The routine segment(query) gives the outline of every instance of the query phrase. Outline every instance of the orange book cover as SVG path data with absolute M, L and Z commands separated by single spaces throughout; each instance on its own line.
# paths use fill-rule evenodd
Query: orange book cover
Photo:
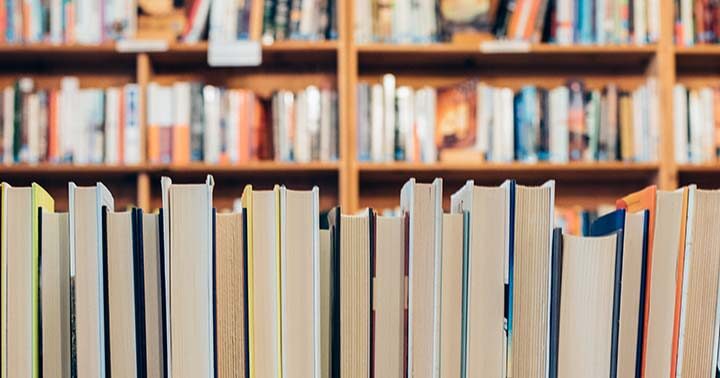
M 183 123 L 173 125 L 172 136 L 172 162 L 179 165 L 186 164 L 190 161 L 190 131 L 189 124 Z
M 530 16 L 527 22 L 523 31 L 523 38 L 526 40 L 530 40 L 535 30 L 536 20 L 537 17 L 544 17 L 544 15 L 538 15 L 538 9 L 540 5 L 541 0 L 529 0 L 530 2 L 529 7 L 530 5 Z
M 529 0 L 516 0 L 514 9 L 511 14 L 507 29 L 507 33 L 506 34 L 510 39 L 514 39 L 516 32 L 517 26 L 522 9 L 526 4 Z
M 478 83 L 474 80 L 469 80 L 455 85 L 438 88 L 436 100 L 437 106 L 436 118 L 435 139 L 439 154 L 440 160 L 446 161 L 451 160 L 464 160 L 468 153 L 475 153 L 476 133 L 476 108 L 477 94 L 476 87 Z
M 160 127 L 157 125 L 149 124 L 147 134 L 147 158 L 150 163 L 160 163 L 161 159 L 160 134 Z
M 678 250 L 678 257 L 676 275 L 676 282 L 675 303 L 673 325 L 673 331 L 671 357 L 671 367 L 670 372 L 672 377 L 676 377 L 677 366 L 678 344 L 680 328 L 680 322 L 682 302 L 682 296 L 684 269 L 686 233 L 689 189 L 686 186 L 683 190 L 683 203 L 681 215 L 681 229 Z
M 647 330 L 649 314 L 650 294 L 651 296 L 650 288 L 653 248 L 653 243 L 655 224 L 655 218 L 657 198 L 657 187 L 653 185 L 617 200 L 616 207 L 620 209 L 625 209 L 629 212 L 636 212 L 648 210 L 649 216 L 646 269 L 645 298 L 643 321 L 642 325 L 643 329 L 641 374 L 641 378 L 644 377 L 647 345 Z
M 118 162 L 123 165 L 125 161 L 124 153 L 125 137 L 124 133 L 125 129 L 125 124 L 126 120 L 125 115 L 125 91 L 120 89 L 119 94 L 119 108 L 116 110 L 119 112 L 118 137 Z

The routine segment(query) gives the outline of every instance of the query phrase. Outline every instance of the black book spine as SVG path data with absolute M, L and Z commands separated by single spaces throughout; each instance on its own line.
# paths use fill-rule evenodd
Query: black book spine
M 610 365 L 610 377 L 615 378 L 617 374 L 618 347 L 620 306 L 622 286 L 622 271 L 624 235 L 623 230 L 618 230 L 616 233 L 617 238 L 616 243 L 615 269 L 614 284 L 613 310 L 612 315 L 612 327 Z
M 135 208 L 132 212 L 133 256 L 134 280 L 135 318 L 136 330 L 136 345 L 137 371 L 139 376 L 145 375 L 147 371 L 146 329 L 145 316 L 146 311 L 145 298 L 145 288 L 144 279 L 145 275 L 144 262 L 143 225 L 142 221 L 143 213 L 141 209 Z
M 217 295 L 216 272 L 216 216 L 217 210 L 213 207 L 212 212 L 211 239 L 212 243 L 211 260 L 211 279 L 212 301 L 213 305 L 212 310 L 213 347 L 213 364 L 214 376 L 218 378 L 218 352 L 217 317 Z
M 643 241 L 641 272 L 641 280 L 639 301 L 638 322 L 638 333 L 636 355 L 635 377 L 641 377 L 643 356 L 643 348 L 645 333 L 645 316 L 647 272 L 648 246 L 649 241 L 648 236 L 650 221 L 649 211 L 645 209 L 644 214 Z
M 101 257 L 102 265 L 103 299 L 101 304 L 104 312 L 102 328 L 101 332 L 105 335 L 104 339 L 105 367 L 106 376 L 111 377 L 111 356 L 110 341 L 109 337 L 110 333 L 109 326 L 110 326 L 109 315 L 108 272 L 108 253 L 107 220 L 108 208 L 104 205 L 101 209 L 101 231 L 102 244 Z
M 562 259 L 563 237 L 561 228 L 556 228 L 553 230 L 552 253 L 552 267 L 550 307 L 550 345 L 549 378 L 556 378 L 558 371 L 558 356 L 560 317 L 560 303 L 562 271 Z
M 245 377 L 250 377 L 250 368 L 249 363 L 250 359 L 249 352 L 249 320 L 248 307 L 249 303 L 248 292 L 248 227 L 247 208 L 243 208 L 242 215 L 243 252 L 242 268 L 243 272 L 243 285 L 242 289 L 243 301 L 243 320 L 245 332 L 244 333 L 244 342 L 245 362 L 244 366 L 245 370 Z
M 165 266 L 170 262 L 165 260 L 164 229 L 163 210 L 162 207 L 159 211 L 158 224 L 159 256 L 159 260 L 161 300 L 161 323 L 162 327 L 161 334 L 162 361 L 163 377 L 169 377 L 168 366 L 168 347 L 169 349 L 167 334 L 168 336 L 168 313 L 169 309 L 166 306 L 167 302 L 166 299 L 170 288 L 166 286 L 166 282 Z
M 331 353 L 330 366 L 330 378 L 340 378 L 340 351 L 341 347 L 340 330 L 341 325 L 340 321 L 340 261 L 341 213 L 339 206 L 330 211 L 328 215 L 328 219 L 331 238 L 331 275 L 330 298 L 331 315 L 330 344 Z

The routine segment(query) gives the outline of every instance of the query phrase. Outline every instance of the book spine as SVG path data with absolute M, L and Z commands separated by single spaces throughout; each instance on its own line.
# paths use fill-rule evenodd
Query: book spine
M 141 140 L 140 132 L 139 87 L 135 84 L 127 84 L 124 89 L 125 121 L 124 130 L 124 163 L 129 165 L 134 164 L 139 164 L 141 160 L 141 152 L 140 148 Z
M 288 26 L 289 16 L 289 0 L 276 0 L 274 18 L 274 36 L 275 40 L 282 40 L 287 39 Z

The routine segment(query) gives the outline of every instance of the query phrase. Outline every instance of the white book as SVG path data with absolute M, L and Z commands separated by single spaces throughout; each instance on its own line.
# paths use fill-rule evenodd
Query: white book
M 415 95 L 415 102 L 414 106 L 415 112 L 415 125 L 418 145 L 417 147 L 420 151 L 420 160 L 425 163 L 434 163 L 437 159 L 437 148 L 435 142 L 434 135 L 436 119 L 435 113 L 436 99 L 436 93 L 434 88 L 426 87 L 417 91 Z
M 328 89 L 323 89 L 320 94 L 321 103 L 320 108 L 320 137 L 319 139 L 320 143 L 319 157 L 320 161 L 331 161 L 332 127 L 332 91 Z
M 647 161 L 657 162 L 659 157 L 658 150 L 658 145 L 660 134 L 660 119 L 659 115 L 660 109 L 658 94 L 658 81 L 652 77 L 647 80 L 647 90 L 646 94 L 647 102 L 648 128 L 648 137 L 645 144 L 646 144 L 648 151 Z
M 106 300 L 104 286 L 106 281 L 104 276 L 103 261 L 102 213 L 114 210 L 114 200 L 107 188 L 101 183 L 91 187 L 78 187 L 71 181 L 69 187 L 69 218 L 71 275 L 75 283 L 75 304 L 77 363 L 77 377 L 104 377 L 107 372 L 105 349 L 106 342 L 105 311 L 104 304 Z
M 680 0 L 680 16 L 682 27 L 681 43 L 685 46 L 690 46 L 694 45 L 694 22 L 693 7 L 695 2 L 691 0 Z
M 558 25 L 556 39 L 558 44 L 565 45 L 574 44 L 574 29 L 573 25 L 575 24 L 574 19 L 575 12 L 574 1 L 570 0 L 558 0 L 556 6 L 556 22 Z
M 406 86 L 398 87 L 396 95 L 397 96 L 398 128 L 401 136 L 400 138 L 403 143 L 403 147 L 405 154 L 405 161 L 411 161 L 414 159 L 415 143 L 414 131 L 413 102 L 414 94 L 412 88 Z
M 307 159 L 306 161 L 317 160 L 319 153 L 321 106 L 321 96 L 319 88 L 313 85 L 309 85 L 305 90 L 307 111 L 306 109 L 306 119 L 307 123 L 306 127 L 308 140 L 304 146 Z
M 420 0 L 413 2 L 413 8 L 414 12 L 412 20 L 413 20 L 414 29 L 413 36 L 418 40 L 424 42 L 431 42 L 437 32 L 437 18 L 435 1 L 431 0 Z
M 703 162 L 702 145 L 703 131 L 702 133 L 703 117 L 703 113 L 699 93 L 695 90 L 691 90 L 689 94 L 688 106 L 689 112 L 689 159 L 690 163 L 699 163 Z
M 634 40 L 637 45 L 643 45 L 647 43 L 647 13 L 646 4 L 647 0 L 633 0 L 633 28 Z
M 412 33 L 413 31 L 413 25 L 417 22 L 416 15 L 413 11 L 412 2 L 411 0 L 396 0 L 392 9 L 393 13 L 392 18 L 393 19 L 392 26 L 392 37 L 394 42 L 399 43 L 404 43 L 411 42 L 413 37 Z
M 3 107 L 3 114 L 2 125 L 3 137 L 2 141 L 3 151 L 2 162 L 8 164 L 13 162 L 13 151 L 14 129 L 13 125 L 14 119 L 14 103 L 15 91 L 13 87 L 9 86 L 3 89 L 3 99 L 2 103 Z
M 213 0 L 209 6 L 209 18 L 208 22 L 209 26 L 208 33 L 208 40 L 211 42 L 224 42 L 230 40 L 228 33 L 228 29 L 229 25 L 226 21 L 226 16 L 229 12 L 230 1 L 226 0 Z M 196 18 L 191 21 L 195 22 Z
M 493 115 L 500 115 L 493 118 L 493 133 L 492 162 L 511 162 L 514 157 L 514 137 L 513 114 L 513 91 L 509 88 L 496 88 L 493 95 L 494 107 Z
M 63 0 L 50 0 L 50 7 L 49 14 L 50 20 L 49 24 L 50 30 L 50 42 L 53 44 L 59 44 L 63 42 L 63 19 L 64 17 Z
M 120 99 L 121 93 L 119 88 L 106 88 L 105 93 L 105 164 L 118 164 L 120 152 L 118 143 L 120 132 Z
M 383 126 L 385 118 L 384 107 L 384 87 L 380 84 L 374 84 L 371 89 L 371 107 L 370 111 L 371 115 L 371 141 L 370 145 L 371 151 L 371 160 L 374 162 L 381 162 L 385 160 L 384 143 L 385 134 Z
M 598 45 L 602 45 L 607 43 L 607 34 L 608 26 L 612 27 L 612 25 L 608 25 L 608 21 L 612 20 L 612 18 L 608 19 L 606 3 L 609 0 L 596 0 L 594 5 L 595 27 L 595 34 L 596 36 L 595 41 Z
M 354 26 L 353 24 L 355 40 L 358 44 L 371 42 L 373 38 L 373 24 L 372 9 L 374 1 L 370 0 L 356 0 L 354 3 Z
M 74 159 L 75 151 L 78 139 L 82 132 L 81 126 L 83 105 L 76 102 L 79 97 L 79 81 L 77 77 L 62 77 L 60 87 L 60 105 L 58 109 L 58 128 L 59 144 L 61 147 L 61 156 L 62 160 L 69 160 Z
M 81 164 L 88 164 L 90 160 L 92 141 L 90 128 L 92 120 L 92 108 L 94 105 L 94 96 L 91 90 L 85 89 L 78 91 L 78 98 L 81 99 L 80 103 L 75 103 L 75 108 L 78 115 L 72 118 L 78 122 L 72 128 L 77 137 L 67 143 L 74 143 L 72 155 L 74 163 Z M 71 134 L 67 133 L 67 139 L 71 139 Z
M 694 228 L 696 212 L 696 204 L 697 186 L 693 184 L 688 186 L 687 209 L 684 246 L 685 251 L 683 259 L 684 259 L 683 272 L 681 287 L 681 301 L 680 318 L 678 327 L 679 331 L 677 351 L 676 372 L 676 377 L 683 377 L 682 370 L 684 360 L 685 334 L 687 325 L 686 320 L 687 299 L 691 269 L 693 249 L 693 243 L 695 230 Z
M 639 87 L 632 93 L 633 103 L 633 134 L 634 150 L 637 161 L 647 161 L 644 153 L 645 147 L 645 139 L 648 135 L 643 130 L 645 122 L 644 96 L 645 88 L 643 87 Z
M 396 112 L 395 108 L 396 92 L 396 85 L 395 76 L 391 74 L 387 74 L 383 76 L 383 108 L 384 112 L 383 133 L 383 161 L 389 162 L 394 160 L 395 139 L 396 123 Z
M 127 84 L 124 88 L 124 116 L 125 121 L 124 128 L 124 164 L 139 164 L 141 160 L 141 147 L 139 101 L 139 86 L 136 84 Z
M 676 84 L 673 90 L 673 96 L 674 140 L 675 161 L 679 164 L 687 163 L 688 159 L 688 124 L 687 101 L 687 89 L 681 84 Z
M 702 141 L 702 151 L 703 161 L 710 161 L 714 160 L 716 156 L 715 145 L 715 116 L 714 89 L 709 87 L 701 89 L 700 94 L 702 104 L 701 106 L 703 110 L 703 126 L 702 130 L 703 134 Z
M 491 134 L 491 126 L 493 115 L 493 88 L 484 83 L 478 83 L 476 87 L 476 130 L 477 136 L 475 148 L 484 156 L 488 156 Z
M 102 13 L 102 2 L 95 0 L 76 0 L 74 8 L 75 12 L 75 37 L 78 44 L 100 44 L 102 41 L 102 17 L 100 16 Z
M 569 161 L 569 136 L 568 123 L 569 101 L 569 89 L 565 86 L 561 86 L 551 90 L 549 97 L 549 118 L 550 122 L 549 129 L 549 136 L 550 162 L 565 163 Z
M 203 90 L 205 118 L 204 153 L 204 159 L 206 163 L 218 163 L 220 158 L 221 146 L 220 134 L 221 110 L 221 103 L 222 97 L 220 89 L 214 86 L 206 85 Z
M 306 162 L 310 161 L 310 152 L 308 146 L 310 142 L 309 130 L 309 102 L 308 93 L 305 91 L 300 91 L 297 96 L 296 102 L 295 123 L 295 136 L 293 149 L 294 153 L 295 162 Z
M 317 26 L 319 22 L 318 17 L 317 6 L 318 8 L 318 2 L 314 0 L 301 0 L 301 15 L 300 19 L 299 30 L 301 35 L 307 37 L 312 36 L 316 32 Z
M 189 28 L 183 38 L 184 42 L 189 43 L 195 43 L 199 41 L 206 24 L 208 20 L 208 16 L 210 8 L 211 0 L 198 0 L 195 16 L 187 21 L 189 24 Z
M 660 10 L 661 4 L 661 0 L 647 0 L 647 19 L 648 25 L 649 42 L 656 42 L 659 40 L 660 32 L 661 27 L 660 26 L 661 11 Z
M 239 112 L 241 100 L 239 91 L 234 90 L 230 90 L 226 92 L 227 94 L 227 109 L 225 123 L 225 134 L 224 138 L 226 146 L 226 152 L 230 161 L 234 163 L 239 161 L 239 146 L 238 142 L 239 134 Z M 188 125 L 189 123 L 189 111 L 188 112 Z M 187 101 L 189 105 L 189 95 Z M 188 96 L 189 94 L 189 86 L 188 88 Z

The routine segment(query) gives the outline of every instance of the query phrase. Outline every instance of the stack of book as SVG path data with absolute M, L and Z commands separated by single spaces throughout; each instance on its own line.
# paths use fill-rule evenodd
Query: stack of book
M 213 377 L 217 375 L 272 377 L 290 374 L 302 377 L 337 376 L 496 376 L 500 377 L 715 376 L 718 371 L 720 252 L 720 191 L 701 190 L 692 185 L 673 191 L 660 191 L 652 186 L 617 200 L 615 209 L 591 222 L 587 236 L 574 236 L 554 227 L 555 182 L 532 187 L 509 180 L 497 187 L 481 187 L 469 181 L 451 196 L 449 212 L 443 209 L 443 180 L 420 184 L 411 178 L 400 191 L 400 215 L 378 215 L 372 208 L 345 215 L 338 206 L 328 213 L 328 230 L 319 229 L 319 190 L 296 191 L 277 186 L 270 190 L 244 188 L 237 213 L 218 213 L 213 207 L 214 180 L 209 175 L 205 183 L 179 185 L 162 178 L 162 210 L 146 215 L 139 209 L 116 212 L 112 195 L 101 183 L 87 188 L 69 184 L 69 213 L 55 213 L 53 199 L 39 186 L 24 187 L 0 186 L 1 221 L 2 373 L 8 377 L 47 376 L 140 376 Z
M 657 42 L 660 32 L 660 0 L 591 0 L 583 1 L 561 0 L 512 0 L 467 2 L 450 0 L 398 0 L 394 1 L 380 0 L 355 0 L 355 38 L 358 43 L 379 42 L 402 43 L 423 43 L 447 40 L 462 40 L 472 35 L 493 36 L 498 39 L 538 43 L 543 42 L 562 44 L 644 44 Z
M 79 80 L 74 77 L 61 78 L 60 89 L 36 88 L 32 78 L 21 78 L 14 85 L 5 87 L 0 98 L 0 108 L 1 160 L 3 164 L 48 162 L 55 163 L 70 162 L 80 164 L 95 163 L 118 164 L 138 164 L 141 159 L 141 138 L 139 100 L 140 88 L 135 84 L 127 84 L 122 87 L 98 88 L 80 88 Z
M 720 19 L 718 15 L 720 8 L 719 4 L 714 1 L 688 0 L 678 0 L 674 2 L 674 20 L 675 44 L 682 46 L 691 46 L 695 44 L 717 43 L 720 42 Z
M 720 105 L 720 90 L 714 86 L 707 86 L 696 88 L 688 88 L 681 84 L 676 84 L 673 91 L 674 105 L 674 142 L 675 158 L 678 163 L 703 163 L 715 161 L 718 157 L 720 152 Z
M 454 85 L 439 88 L 427 87 L 416 89 L 406 86 L 396 86 L 395 76 L 387 73 L 380 84 L 359 83 L 357 89 L 357 101 L 358 159 L 366 161 L 381 162 L 394 161 L 431 162 L 447 160 L 506 162 L 515 161 L 528 162 L 547 161 L 561 163 L 572 161 L 621 161 L 644 162 L 657 161 L 658 152 L 659 124 L 656 80 L 650 79 L 643 85 L 631 91 L 623 91 L 612 83 L 601 89 L 586 89 L 582 81 L 570 80 L 567 85 L 546 89 L 528 85 L 514 92 L 511 88 L 493 87 L 478 80 L 470 80 Z
M 167 86 L 154 83 L 148 85 L 148 105 L 147 109 L 148 131 L 148 161 L 152 163 L 174 163 L 181 164 L 193 161 L 203 161 L 207 163 L 239 163 L 254 160 L 270 160 L 303 162 L 336 160 L 338 156 L 338 129 L 337 92 L 333 89 L 310 86 L 297 92 L 283 90 L 275 91 L 270 99 L 264 99 L 250 90 L 240 89 L 227 89 L 195 82 L 178 82 Z

